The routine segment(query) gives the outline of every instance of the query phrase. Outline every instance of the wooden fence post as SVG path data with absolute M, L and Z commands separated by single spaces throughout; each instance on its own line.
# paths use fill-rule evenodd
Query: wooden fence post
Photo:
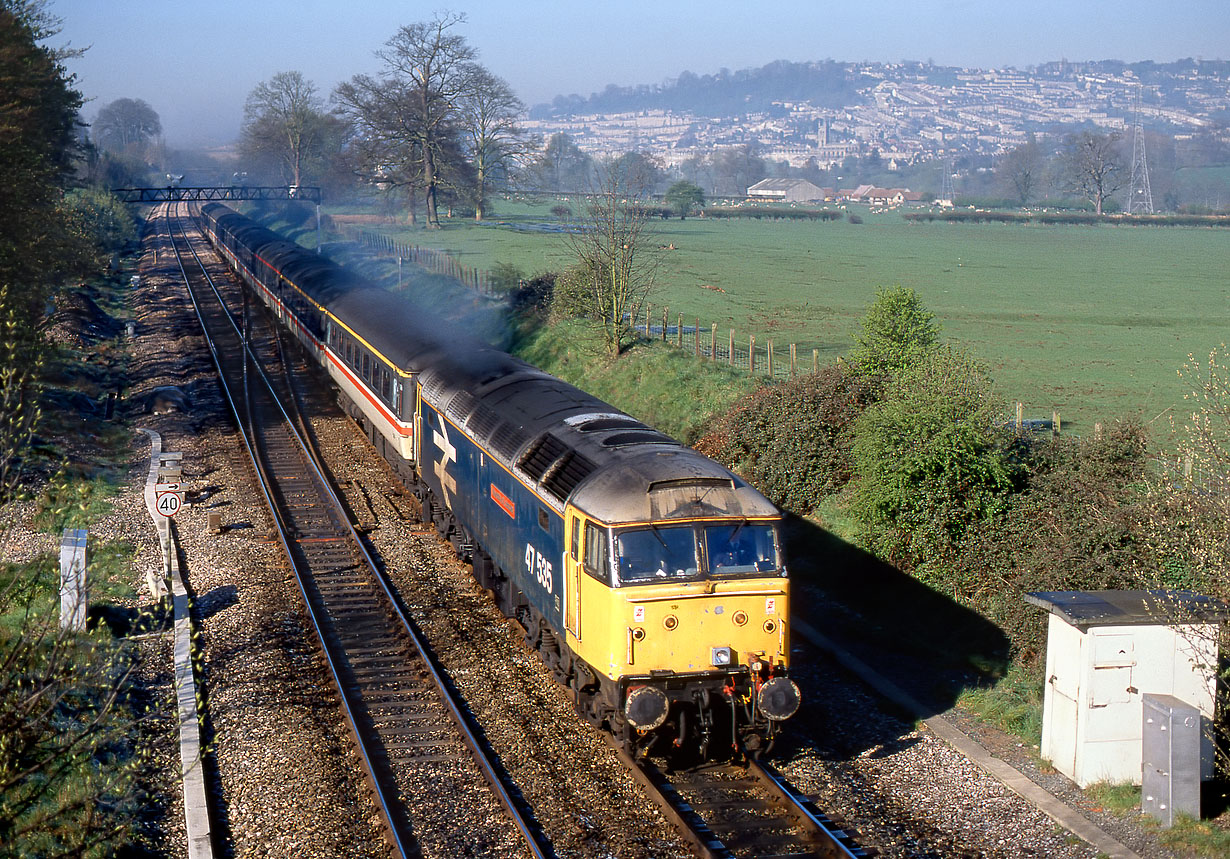
M 650 335 L 650 314 L 652 305 L 647 303 L 645 313 L 645 323 L 644 327 L 645 329 L 644 333 L 646 338 L 648 339 Z
M 699 319 L 697 316 L 694 333 L 695 356 L 698 360 L 701 356 L 700 347 Z
M 1061 422 L 1060 415 L 1057 411 L 1053 411 L 1052 418 L 1052 431 L 1053 437 L 1058 438 L 1061 432 Z
M 716 338 L 717 324 L 712 322 L 711 327 L 710 352 L 710 361 L 716 361 Z
M 683 329 L 682 314 L 679 312 L 677 320 L 677 338 L 676 342 L 677 348 L 682 349 L 683 335 Z
M 749 338 L 749 375 L 753 375 L 755 371 L 755 336 L 752 334 Z
M 774 376 L 774 357 L 773 342 L 770 337 L 767 341 L 767 372 L 771 380 Z
M 669 311 L 669 306 L 664 306 L 662 316 L 662 338 L 663 342 L 667 342 L 668 315 Z
M 1016 404 L 1015 414 L 1016 412 L 1015 425 L 1017 432 L 1021 431 L 1023 427 L 1023 403 L 1018 401 Z
M 732 367 L 735 363 L 734 352 L 734 331 L 732 328 L 729 333 L 728 350 L 728 360 Z
M 792 343 L 790 346 L 790 376 L 793 380 L 797 373 L 797 344 Z
M 814 374 L 818 373 L 818 349 L 813 349 L 812 362 L 812 373 Z

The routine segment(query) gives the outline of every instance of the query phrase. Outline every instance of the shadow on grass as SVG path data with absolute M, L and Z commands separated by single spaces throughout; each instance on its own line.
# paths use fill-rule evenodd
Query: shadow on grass
M 951 708 L 965 689 L 988 682 L 1007 665 L 1009 639 L 990 621 L 810 521 L 791 516 L 785 526 L 793 586 L 793 613 L 923 704 L 925 712 L 905 714 L 912 718 L 927 718 Z

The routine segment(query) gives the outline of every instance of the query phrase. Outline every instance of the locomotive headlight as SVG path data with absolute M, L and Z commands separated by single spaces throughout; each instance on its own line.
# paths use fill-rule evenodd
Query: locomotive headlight
M 716 667 L 726 667 L 732 665 L 732 652 L 730 647 L 713 647 L 711 650 L 711 664 Z

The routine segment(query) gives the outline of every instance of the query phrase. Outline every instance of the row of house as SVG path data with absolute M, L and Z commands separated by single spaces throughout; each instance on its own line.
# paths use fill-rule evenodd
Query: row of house
M 853 202 L 874 205 L 900 205 L 906 202 L 919 202 L 923 194 L 903 188 L 882 188 L 865 184 L 852 189 L 821 188 L 804 179 L 768 178 L 747 188 L 747 197 L 754 200 L 781 202 Z

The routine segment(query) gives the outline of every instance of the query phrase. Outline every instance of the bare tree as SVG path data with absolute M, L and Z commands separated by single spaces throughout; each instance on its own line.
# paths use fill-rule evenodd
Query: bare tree
M 475 221 L 480 221 L 484 218 L 486 198 L 494 181 L 508 177 L 516 160 L 532 151 L 532 143 L 518 124 L 525 111 L 525 106 L 505 81 L 478 64 L 472 64 L 468 76 L 468 86 L 458 101 L 459 125 L 466 140 L 474 172 Z
M 615 358 L 622 352 L 631 323 L 652 292 L 659 258 L 650 235 L 649 218 L 650 212 L 644 189 L 630 189 L 628 178 L 620 173 L 615 164 L 603 169 L 598 188 L 586 197 L 578 219 L 581 229 L 568 234 L 566 241 L 577 258 L 577 266 L 570 271 L 564 289 L 564 300 L 572 313 L 594 321 L 600 329 L 608 356 Z M 557 282 L 557 296 L 562 291 Z
M 1011 191 L 1021 206 L 1026 206 L 1033 197 L 1037 190 L 1045 170 L 1045 162 L 1041 148 L 1031 133 L 1026 142 L 1007 152 L 1000 161 L 995 170 L 996 175 L 1002 185 Z
M 594 160 L 578 147 L 573 138 L 565 133 L 555 133 L 548 139 L 530 168 L 534 183 L 539 190 L 571 193 L 580 191 L 593 185 Z
M 1092 202 L 1098 215 L 1102 214 L 1105 201 L 1121 188 L 1123 165 L 1118 149 L 1119 133 L 1101 134 L 1085 131 L 1077 135 L 1069 135 L 1065 140 L 1062 156 L 1063 176 L 1068 192 L 1077 194 Z
M 140 99 L 121 98 L 111 102 L 100 110 L 93 125 L 95 142 L 100 148 L 117 153 L 133 153 L 138 150 L 142 150 L 162 133 L 159 115 L 149 104 Z
M 440 227 L 437 209 L 440 179 L 439 160 L 456 132 L 457 105 L 469 86 L 470 72 L 476 53 L 461 36 L 450 31 L 466 19 L 463 13 L 438 13 L 433 20 L 403 26 L 376 55 L 385 63 L 379 80 L 360 74 L 338 88 L 335 95 L 343 111 L 377 147 L 396 151 L 401 157 L 398 172 L 408 176 L 404 157 L 411 152 L 419 161 L 417 182 L 425 197 L 428 228 Z
M 716 150 L 710 158 L 716 193 L 738 197 L 745 196 L 747 188 L 764 178 L 766 174 L 766 166 L 753 145 L 744 144 L 736 146 L 726 147 Z
M 244 121 L 241 130 L 241 147 L 246 155 L 272 157 L 279 161 L 289 185 L 301 185 L 304 159 L 315 151 L 326 136 L 327 118 L 315 86 L 297 70 L 276 73 L 269 81 L 259 83 L 250 93 L 245 104 Z
M 385 86 L 381 80 L 359 75 L 337 87 L 333 97 L 341 114 L 349 121 L 352 129 L 351 149 L 355 173 L 390 196 L 402 190 L 409 196 L 408 211 L 411 223 L 415 222 L 414 197 L 422 182 L 422 162 L 420 140 L 415 132 L 416 116 L 410 95 L 405 87 Z

